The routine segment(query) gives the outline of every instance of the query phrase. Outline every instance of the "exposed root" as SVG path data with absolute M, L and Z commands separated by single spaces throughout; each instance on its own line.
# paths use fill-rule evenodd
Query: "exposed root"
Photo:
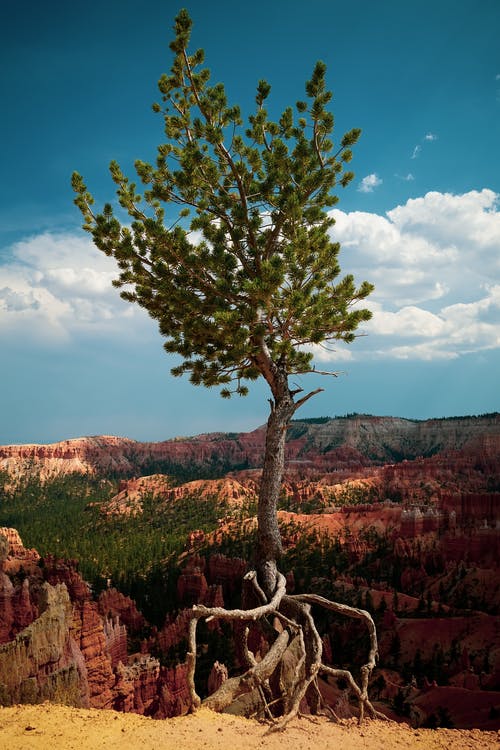
M 312 594 L 301 594 L 297 595 L 286 596 L 288 598 L 319 605 L 329 610 L 354 618 L 363 620 L 367 626 L 370 639 L 370 648 L 366 665 L 361 669 L 365 671 L 363 681 L 364 689 L 366 690 L 369 677 L 376 663 L 378 656 L 378 644 L 375 624 L 370 614 L 365 610 L 353 607 L 343 604 L 331 601 L 321 596 Z
M 254 667 L 257 663 L 254 654 L 249 650 L 248 645 L 248 641 L 249 629 L 246 625 L 244 629 L 243 640 L 243 655 L 245 660 L 245 664 L 250 668 Z
M 253 667 L 242 675 L 225 680 L 217 691 L 203 701 L 203 705 L 215 711 L 222 711 L 234 701 L 239 696 L 261 686 L 264 681 L 269 679 L 279 663 L 288 645 L 289 639 L 289 635 L 287 631 L 283 631 L 278 637 L 273 645 L 263 659 Z
M 272 720 L 273 716 L 269 707 L 269 702 L 272 701 L 272 694 L 267 679 L 263 684 L 258 686 L 258 690 L 266 718 Z M 242 646 L 243 656 L 246 667 L 250 669 L 257 666 L 257 661 L 254 655 L 248 647 L 249 626 L 245 626 L 243 631 Z
M 238 609 L 230 610 L 220 607 L 213 607 L 209 608 L 202 605 L 193 605 L 193 617 L 197 619 L 203 617 L 208 621 L 215 618 L 226 620 L 238 620 L 247 621 L 251 620 L 255 621 L 264 616 L 277 610 L 286 591 L 286 579 L 282 574 L 278 574 L 278 581 L 275 592 L 271 600 L 267 603 L 255 608 L 246 610 Z
M 360 714 L 358 719 L 358 723 L 361 724 L 364 717 L 364 707 L 367 707 L 369 713 L 372 718 L 386 719 L 386 717 L 375 709 L 369 700 L 367 695 L 362 693 L 362 691 L 356 683 L 349 670 L 337 669 L 321 664 L 320 668 L 320 672 L 331 676 L 335 678 L 342 678 L 347 681 L 352 691 L 358 699 L 360 707 Z
M 368 611 L 331 601 L 318 595 L 310 594 L 303 594 L 289 597 L 299 601 L 317 604 L 329 610 L 355 618 L 363 620 L 367 626 L 370 639 L 370 646 L 367 663 L 360 668 L 361 678 L 361 688 L 357 685 L 349 670 L 335 670 L 325 665 L 320 664 L 320 671 L 332 676 L 345 678 L 358 699 L 359 707 L 358 724 L 363 722 L 365 706 L 372 717 L 381 718 L 381 714 L 375 710 L 368 698 L 368 682 L 372 671 L 375 666 L 378 655 L 378 645 L 375 625 L 371 616 Z
M 201 706 L 201 699 L 197 694 L 195 688 L 194 678 L 196 662 L 196 631 L 198 620 L 194 617 L 189 623 L 188 646 L 189 646 L 186 658 L 187 666 L 187 681 L 191 699 L 191 710 L 195 711 Z
M 267 731 L 269 732 L 283 731 L 291 719 L 293 719 L 299 712 L 300 704 L 306 693 L 312 681 L 316 679 L 321 664 L 322 648 L 322 642 L 310 612 L 310 606 L 306 604 L 300 604 L 300 615 L 303 620 L 303 625 L 300 634 L 301 644 L 304 653 L 305 667 L 305 676 L 296 684 L 287 713 Z M 290 597 L 284 597 L 284 605 L 297 603 Z
M 334 602 L 314 594 L 286 595 L 286 579 L 279 573 L 275 591 L 269 602 L 258 583 L 255 570 L 245 575 L 244 586 L 247 600 L 258 601 L 260 605 L 252 608 L 228 610 L 220 607 L 208 608 L 200 604 L 193 607 L 189 630 L 188 671 L 187 676 L 193 711 L 203 703 L 196 693 L 194 679 L 196 664 L 196 633 L 198 620 L 203 617 L 207 621 L 215 618 L 240 623 L 242 657 L 247 669 L 243 674 L 227 679 L 215 693 L 204 699 L 203 705 L 221 712 L 241 695 L 256 690 L 260 698 L 263 713 L 268 719 L 272 718 L 270 706 L 282 701 L 284 714 L 270 726 L 268 732 L 283 731 L 290 721 L 299 714 L 301 703 L 305 697 L 312 712 L 316 713 L 325 706 L 333 718 L 338 721 L 337 715 L 322 699 L 318 684 L 318 674 L 345 679 L 350 691 L 357 699 L 359 708 L 358 723 L 362 722 L 366 711 L 372 718 L 387 718 L 374 708 L 368 697 L 368 682 L 378 656 L 376 628 L 371 616 L 367 611 Z M 322 663 L 322 641 L 311 613 L 311 605 L 316 605 L 340 614 L 362 620 L 367 625 L 370 641 L 367 662 L 360 668 L 360 685 L 356 681 L 349 670 L 333 668 Z M 247 622 L 260 620 L 275 641 L 259 662 L 248 646 L 249 628 Z M 289 652 L 288 663 L 292 660 L 293 668 L 281 673 L 286 678 L 278 680 L 280 686 L 275 685 L 277 668 L 283 661 L 285 652 Z M 275 627 L 271 626 L 272 615 Z

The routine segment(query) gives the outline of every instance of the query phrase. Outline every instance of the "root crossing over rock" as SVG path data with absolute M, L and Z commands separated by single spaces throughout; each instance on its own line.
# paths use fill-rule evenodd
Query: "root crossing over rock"
M 386 718 L 373 707 L 368 696 L 368 683 L 378 655 L 376 628 L 371 616 L 367 611 L 332 601 L 314 594 L 286 595 L 286 579 L 279 573 L 274 594 L 268 602 L 258 583 L 255 571 L 251 571 L 245 576 L 244 585 L 253 589 L 257 601 L 263 603 L 251 609 L 228 609 L 198 605 L 193 607 L 189 630 L 188 671 L 188 682 L 193 711 L 203 703 L 195 691 L 196 649 L 197 622 L 202 618 L 208 621 L 215 619 L 244 623 L 261 621 L 272 634 L 270 648 L 259 662 L 248 647 L 248 625 L 242 626 L 243 652 L 246 669 L 242 674 L 225 680 L 218 690 L 204 700 L 203 705 L 217 711 L 223 711 L 241 695 L 257 690 L 266 716 L 271 717 L 270 705 L 281 704 L 282 714 L 270 727 L 268 732 L 282 731 L 299 712 L 304 697 L 315 714 L 322 701 L 318 685 L 318 676 L 322 674 L 347 681 L 348 689 L 358 700 L 360 724 L 363 720 L 366 711 L 371 717 Z M 360 669 L 361 678 L 359 685 L 349 670 L 335 668 L 322 662 L 322 642 L 311 612 L 311 606 L 318 606 L 344 616 L 361 620 L 367 627 L 370 645 L 367 659 Z M 270 680 L 284 664 L 286 658 L 296 659 L 292 677 L 283 670 L 284 682 L 279 680 L 281 695 L 273 696 L 270 686 Z M 271 627 L 271 619 L 275 622 L 276 628 Z M 273 677 L 274 690 L 276 681 Z

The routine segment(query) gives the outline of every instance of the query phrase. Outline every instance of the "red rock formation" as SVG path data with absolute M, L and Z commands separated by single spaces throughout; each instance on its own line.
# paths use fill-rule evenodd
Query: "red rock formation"
M 187 665 L 184 663 L 171 668 L 162 668 L 160 675 L 161 686 L 160 691 L 159 706 L 155 716 L 158 718 L 169 718 L 175 716 L 184 715 L 188 713 L 191 707 L 191 701 L 187 683 Z
M 226 592 L 232 594 L 241 588 L 241 581 L 248 568 L 247 562 L 240 558 L 229 558 L 218 553 L 210 555 L 208 562 L 208 580 L 213 584 L 220 584 Z
M 472 533 L 466 533 L 462 532 L 443 536 L 440 540 L 440 548 L 446 560 L 459 562 L 466 561 L 470 564 L 475 563 L 482 563 L 497 569 L 500 561 L 500 530 L 487 528 L 481 529 L 481 528 Z
M 157 715 L 159 699 L 158 700 L 160 669 L 160 664 L 158 660 L 148 655 L 137 654 L 129 658 L 127 666 L 121 663 L 117 666 L 116 673 L 115 698 L 113 702 L 113 708 L 120 711 L 137 713 L 143 715 Z
M 203 604 L 208 607 L 224 607 L 225 605 L 223 590 L 221 585 L 211 585 L 204 599 Z M 217 621 L 215 620 L 209 623 L 209 629 L 213 629 L 217 625 Z
M 119 484 L 119 493 L 106 503 L 101 506 L 101 511 L 106 514 L 111 515 L 116 515 L 135 516 L 143 512 L 143 501 L 144 497 L 149 496 L 157 500 L 165 500 L 168 496 L 171 485 L 171 481 L 168 476 L 160 474 L 155 474 L 129 480 L 122 480 Z
M 38 615 L 38 606 L 31 600 L 28 574 L 34 572 L 39 575 L 37 564 L 40 555 L 34 550 L 26 550 L 16 529 L 1 527 L 0 536 L 5 540 L 5 544 L 2 548 L 0 559 L 0 644 L 12 640 L 16 634 L 31 624 Z M 22 569 L 26 577 L 15 586 L 9 576 L 17 575 Z
M 231 506 L 238 506 L 249 501 L 256 501 L 256 496 L 254 490 L 245 486 L 234 479 L 228 477 L 215 480 L 200 480 L 192 481 L 170 489 L 165 494 L 165 501 L 170 502 L 187 497 L 195 496 L 201 500 L 216 499 L 218 502 L 225 503 Z
M 183 606 L 190 605 L 203 601 L 208 591 L 208 584 L 205 576 L 201 570 L 195 568 L 188 571 L 183 571 L 180 575 L 177 582 L 177 600 Z
M 0 527 L 0 537 L 4 537 L 7 541 L 8 549 L 5 559 L 0 560 L 0 569 L 11 574 L 15 574 L 23 568 L 26 573 L 31 572 L 41 558 L 36 550 L 32 549 L 26 549 L 23 544 L 19 534 L 16 529 L 5 527 Z
M 146 623 L 144 616 L 139 612 L 134 601 L 130 597 L 126 596 L 114 588 L 109 588 L 102 591 L 98 599 L 98 610 L 101 616 L 114 618 L 119 617 L 120 621 L 126 626 L 128 632 L 132 633 L 136 633 L 140 631 L 145 627 Z
M 6 643 L 11 640 L 13 634 L 14 612 L 13 601 L 14 591 L 14 587 L 9 577 L 0 570 L 0 644 Z
M 66 587 L 62 584 L 55 587 L 45 584 L 41 594 L 41 615 L 13 639 L 0 647 L 0 684 L 2 684 L 2 699 L 4 703 L 31 702 L 35 703 L 44 700 L 57 700 L 73 705 L 88 706 L 88 691 L 85 664 L 71 636 L 71 604 Z
M 213 665 L 210 673 L 208 679 L 207 688 L 209 696 L 215 692 L 215 691 L 219 689 L 223 682 L 228 679 L 228 674 L 227 667 L 223 664 L 219 663 L 219 661 L 215 661 Z
M 433 719 L 438 721 L 443 712 L 453 727 L 457 729 L 474 727 L 486 730 L 498 730 L 498 720 L 491 711 L 492 707 L 500 704 L 500 692 L 469 689 L 463 687 L 447 686 L 433 686 L 429 689 L 420 691 L 410 697 L 410 702 L 414 725 L 421 726 Z
M 120 621 L 122 617 L 136 632 L 144 627 L 145 622 L 132 600 L 111 588 L 102 593 L 98 604 L 92 601 L 90 590 L 78 574 L 75 561 L 64 561 L 48 555 L 42 569 L 37 569 L 39 575 L 44 574 L 54 585 L 47 583 L 43 615 L 38 616 L 38 610 L 30 595 L 30 580 L 38 581 L 28 577 L 16 588 L 7 574 L 0 570 L 0 639 L 5 643 L 0 649 L 0 682 L 6 686 L 11 700 L 17 701 L 59 698 L 74 705 L 123 710 L 159 717 L 176 715 L 187 711 L 190 704 L 184 665 L 169 670 L 161 669 L 158 660 L 145 653 L 129 657 L 127 653 L 127 626 Z M 181 615 L 177 620 L 177 630 L 168 627 L 151 641 L 168 649 L 170 645 L 177 645 L 182 638 Z M 221 586 L 206 584 L 205 603 L 209 606 L 224 606 Z M 17 533 L 11 532 L 9 536 L 17 553 L 25 554 Z M 204 570 L 205 562 L 202 557 L 191 561 L 191 576 L 198 565 Z M 183 617 L 188 621 L 191 613 L 188 609 Z M 18 639 L 14 635 L 22 628 Z M 47 654 L 50 663 L 44 664 Z M 216 621 L 210 627 L 219 627 Z M 17 665 L 13 673 L 11 666 Z
M 121 624 L 118 617 L 111 619 L 105 618 L 103 624 L 105 640 L 105 649 L 110 659 L 112 670 L 120 663 L 126 663 L 128 658 L 127 641 L 127 630 L 125 626 Z
M 483 474 L 499 474 L 500 437 L 500 414 L 418 422 L 395 418 L 360 416 L 334 419 L 320 423 L 300 422 L 292 424 L 286 450 L 289 471 L 299 476 L 306 470 L 337 471 L 341 469 L 358 470 L 367 465 L 394 462 L 394 457 L 411 459 L 444 451 L 468 451 L 477 458 L 468 467 L 472 474 L 479 457 Z M 218 433 L 156 443 L 138 443 L 129 439 L 106 436 L 83 438 L 47 445 L 17 445 L 0 447 L 0 468 L 9 472 L 13 478 L 29 474 L 46 479 L 52 476 L 69 473 L 120 472 L 125 475 L 138 472 L 141 467 L 151 465 L 156 461 L 187 465 L 212 466 L 214 461 L 235 466 L 246 464 L 251 467 L 261 467 L 264 444 L 264 427 L 251 432 L 229 435 Z M 454 456 L 450 453 L 450 464 Z
M 192 531 L 188 534 L 187 543 L 187 550 L 192 551 L 198 548 L 204 544 L 206 540 L 206 536 L 205 531 L 198 529 Z
M 65 583 L 72 601 L 81 602 L 91 599 L 91 595 L 90 588 L 77 571 L 78 561 L 74 560 L 65 560 L 48 554 L 44 559 L 44 576 L 47 581 L 53 585 L 60 583 Z
M 187 638 L 190 619 L 191 621 L 191 610 L 187 609 L 182 609 L 176 616 L 168 615 L 167 616 L 164 626 L 158 631 L 157 640 L 159 647 L 163 653 L 167 653 L 172 648 L 178 645 L 182 640 Z
M 0 447 L 0 468 L 8 473 L 14 478 L 22 476 L 39 476 L 42 481 L 55 476 L 73 473 L 92 474 L 97 470 L 106 471 L 129 471 L 131 466 L 127 456 L 134 451 L 135 442 L 127 439 L 108 436 L 101 436 L 62 441 L 49 445 L 13 445 Z
M 12 635 L 16 634 L 31 624 L 38 616 L 38 608 L 34 602 L 32 602 L 30 594 L 30 578 L 25 578 L 21 585 L 15 592 L 12 598 L 12 602 L 14 613 L 13 626 Z
M 5 527 L 0 527 L 0 535 L 5 537 L 9 545 L 8 555 L 15 557 L 25 557 L 26 551 L 22 543 L 21 537 L 16 529 Z
M 500 520 L 500 493 L 477 493 L 469 492 L 451 493 L 441 492 L 440 506 L 444 511 L 453 512 L 456 517 L 456 523 L 460 526 L 465 525 L 467 521 L 472 521 L 477 524 L 496 526 L 496 520 Z
M 229 477 L 216 480 L 196 480 L 171 488 L 171 480 L 166 476 L 158 474 L 120 482 L 120 492 L 101 506 L 101 511 L 107 515 L 136 515 L 142 512 L 142 506 L 143 498 L 149 495 L 156 499 L 159 507 L 182 500 L 188 497 L 195 497 L 202 502 L 214 499 L 219 503 L 237 507 L 257 499 L 254 490 Z
M 97 606 L 89 600 L 84 600 L 73 604 L 73 616 L 71 634 L 84 658 L 87 671 L 90 707 L 99 708 L 111 708 L 113 703 L 113 688 L 115 681 L 110 657 L 107 652 L 106 645 L 106 638 L 102 621 L 97 611 Z

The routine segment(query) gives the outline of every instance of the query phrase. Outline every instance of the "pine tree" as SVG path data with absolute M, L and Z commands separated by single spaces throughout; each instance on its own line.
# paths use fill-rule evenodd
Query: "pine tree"
M 116 259 L 120 273 L 114 282 L 124 299 L 144 307 L 158 323 L 166 351 L 183 359 L 171 372 L 177 376 L 188 373 L 192 384 L 221 387 L 221 396 L 246 395 L 249 382 L 262 376 L 270 387 L 271 397 L 258 511 L 258 540 L 255 558 L 259 586 L 269 603 L 279 582 L 278 561 L 282 551 L 277 519 L 277 509 L 283 472 L 286 430 L 296 410 L 322 388 L 305 393 L 290 385 L 290 377 L 314 372 L 312 347 L 334 341 L 353 342 L 358 325 L 370 318 L 370 312 L 359 305 L 374 288 L 369 283 L 356 284 L 351 274 L 339 279 L 339 245 L 329 238 L 333 220 L 326 211 L 338 201 L 332 190 L 337 186 L 345 187 L 354 176 L 346 169 L 361 131 L 354 128 L 333 144 L 334 117 L 327 107 L 332 97 L 325 84 L 326 66 L 318 61 L 306 86 L 306 99 L 286 108 L 277 122 L 270 119 L 265 105 L 272 87 L 264 80 L 258 81 L 255 110 L 245 126 L 239 107 L 228 103 L 223 83 L 211 84 L 202 49 L 188 53 L 192 23 L 187 11 L 181 10 L 175 20 L 175 37 L 170 46 L 173 56 L 172 70 L 159 79 L 160 100 L 152 109 L 163 118 L 165 136 L 153 164 L 136 160 L 135 169 L 145 188 L 142 196 L 115 161 L 109 165 L 120 205 L 130 215 L 130 225 L 121 223 L 108 203 L 99 214 L 93 211 L 93 199 L 79 173 L 73 173 L 72 185 L 84 220 L 84 229 L 90 232 L 97 248 Z M 170 222 L 170 208 L 178 209 Z

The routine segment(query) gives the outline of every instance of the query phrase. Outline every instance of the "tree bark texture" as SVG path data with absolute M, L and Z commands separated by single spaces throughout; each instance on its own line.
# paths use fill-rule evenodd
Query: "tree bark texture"
M 268 599 L 272 597 L 276 587 L 278 571 L 277 563 L 282 553 L 281 537 L 278 526 L 277 507 L 280 495 L 285 461 L 285 445 L 287 429 L 296 407 L 291 393 L 286 385 L 278 396 L 275 395 L 267 425 L 264 461 L 258 505 L 258 534 L 256 556 L 256 565 L 259 583 Z

